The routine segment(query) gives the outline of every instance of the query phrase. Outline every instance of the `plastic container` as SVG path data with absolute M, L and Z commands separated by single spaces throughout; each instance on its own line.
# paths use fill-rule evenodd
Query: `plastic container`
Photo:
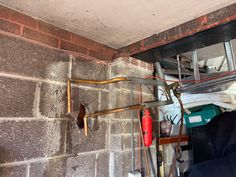
M 221 113 L 221 111 L 219 107 L 212 104 L 208 105 L 207 105 L 199 107 L 189 109 L 191 112 L 191 114 L 186 114 L 185 112 L 184 116 L 185 122 L 187 127 L 194 127 L 198 126 L 205 125 L 213 118 Z

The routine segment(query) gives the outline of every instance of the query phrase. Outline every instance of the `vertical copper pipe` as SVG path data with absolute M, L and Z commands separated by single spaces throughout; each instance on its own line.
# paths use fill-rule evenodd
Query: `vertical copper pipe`
M 88 134 L 88 122 L 87 117 L 88 119 L 88 115 L 85 115 L 84 120 L 84 133 L 86 137 Z
M 67 82 L 67 112 L 70 113 L 71 113 L 71 83 L 69 79 Z

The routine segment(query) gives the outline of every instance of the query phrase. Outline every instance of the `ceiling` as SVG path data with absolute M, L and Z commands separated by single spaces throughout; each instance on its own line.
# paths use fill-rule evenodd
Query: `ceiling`
M 205 14 L 229 5 L 235 3 L 235 0 L 173 0 L 98 0 L 28 0 L 0 0 L 0 4 L 1 4 L 29 15 L 68 30 L 75 33 L 102 43 L 114 48 L 120 48 L 154 34 L 161 32 Z

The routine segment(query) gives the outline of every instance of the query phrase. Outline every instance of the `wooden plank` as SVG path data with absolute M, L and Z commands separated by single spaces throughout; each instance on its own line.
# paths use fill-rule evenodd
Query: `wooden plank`
M 175 137 L 164 137 L 159 139 L 159 145 L 161 145 L 173 143 L 177 143 L 178 141 L 178 136 L 173 136 Z M 188 142 L 190 139 L 190 137 L 186 135 L 182 135 L 184 136 L 181 136 L 181 142 Z

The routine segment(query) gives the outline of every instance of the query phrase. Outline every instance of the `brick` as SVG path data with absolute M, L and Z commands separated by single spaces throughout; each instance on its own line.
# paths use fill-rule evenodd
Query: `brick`
M 76 43 L 87 48 L 88 48 L 99 51 L 100 50 L 102 50 L 105 46 L 99 43 L 87 38 L 74 34 L 72 34 L 72 42 Z
M 202 16 L 196 19 L 196 21 L 197 21 L 199 26 L 203 26 L 208 24 L 208 18 L 205 14 L 205 16 Z
M 66 50 L 77 52 L 85 54 L 87 54 L 87 48 L 77 45 L 77 44 L 62 40 L 61 39 L 60 47 L 61 49 Z
M 89 51 L 88 55 L 97 59 L 98 59 L 110 62 L 111 61 L 111 57 L 109 56 L 96 51 L 89 49 Z
M 80 131 L 79 129 L 75 123 L 76 122 L 69 122 L 68 128 L 67 131 L 67 149 L 68 153 L 72 153 L 75 154 L 83 152 L 87 152 L 92 151 L 105 149 L 106 147 L 107 138 L 108 130 L 108 125 L 106 122 L 98 120 L 97 124 L 98 126 L 98 130 L 94 131 L 89 131 L 89 133 L 87 137 L 85 137 L 84 132 L 82 129 Z M 91 122 L 92 121 L 89 121 L 89 126 Z
M 161 46 L 174 41 L 193 34 L 197 32 L 211 28 L 221 24 L 223 24 L 236 19 L 236 4 L 233 4 L 219 10 L 217 10 L 206 15 L 200 17 L 196 19 L 192 20 L 180 25 L 173 28 L 151 36 L 137 42 L 129 45 L 118 50 L 120 54 L 118 56 L 136 54 L 149 49 Z
M 31 117 L 33 114 L 34 98 L 36 86 L 36 84 L 32 82 L 20 80 L 1 77 L 0 78 L 0 107 L 1 111 L 0 113 L 0 117 Z
M 105 54 L 110 57 L 112 57 L 116 51 L 116 50 L 105 45 L 100 43 L 84 37 L 74 34 L 72 34 L 72 41 L 77 44 L 87 48 L 91 49 L 100 53 Z
M 20 166 L 14 166 L 4 167 L 0 167 L 0 177 L 22 177 L 26 176 L 27 172 L 26 174 L 26 168 L 28 168 L 24 165 Z
M 1 143 L 0 158 L 2 163 L 9 162 L 20 161 L 40 157 L 48 157 L 65 153 L 65 141 L 66 121 L 42 121 L 44 120 L 39 121 L 35 120 L 30 121 L 20 121 L 8 120 L 10 121 L 4 120 L 6 121 L 0 121 L 0 145 Z
M 14 10 L 8 8 L 0 5 L 0 17 L 8 19 L 19 23 L 30 27 L 35 28 L 37 27 L 37 21 L 33 18 L 29 16 L 23 14 Z
M 30 173 L 29 177 L 40 177 L 44 176 L 49 177 L 62 177 L 66 176 L 66 165 L 67 159 L 65 158 L 58 158 L 56 159 L 51 159 L 45 162 L 42 162 L 30 164 Z
M 20 75 L 39 78 L 63 81 L 67 80 L 68 76 L 68 69 L 69 55 L 57 50 L 55 50 L 35 44 L 29 42 L 21 39 L 0 34 L 0 54 L 1 52 L 0 59 L 0 71 Z
M 40 105 L 39 110 L 41 114 L 41 115 L 52 118 L 60 118 L 65 117 L 66 111 L 67 111 L 66 102 L 66 87 L 64 86 L 53 85 L 45 83 L 42 83 L 40 91 Z
M 22 36 L 26 37 L 26 38 L 34 40 L 42 43 L 52 47 L 56 47 L 57 49 L 59 42 L 58 38 L 42 33 L 26 27 L 23 27 L 23 32 Z
M 143 40 L 144 47 L 148 47 L 148 46 L 152 45 L 158 41 L 158 35 L 156 34 L 153 35 L 144 39 Z
M 208 24 L 210 24 L 221 21 L 223 20 L 234 16 L 235 18 L 236 14 L 236 5 L 235 3 L 231 5 L 221 9 L 213 12 L 207 15 L 208 20 Z
M 0 30 L 1 30 L 12 33 L 19 35 L 20 33 L 20 25 L 13 23 L 12 23 L 8 21 L 6 21 L 2 19 L 0 19 Z
M 197 21 L 195 20 L 191 20 L 193 21 L 189 21 L 180 25 L 179 26 L 180 30 L 181 28 L 181 34 L 185 36 L 191 35 L 193 32 L 193 30 L 195 30 L 199 27 Z
M 129 44 L 128 50 L 129 48 L 129 53 L 136 53 L 136 52 L 141 50 L 141 42 L 139 41 L 134 43 L 130 45 Z
M 72 39 L 71 38 L 71 33 L 58 27 L 52 25 L 41 21 L 40 20 L 38 24 L 38 28 L 41 32 L 42 31 L 46 33 L 50 33 L 48 34 L 54 35 L 61 38 L 68 40 Z
M 166 34 L 166 39 L 168 42 L 173 41 L 175 41 L 177 38 L 177 36 L 178 38 L 181 32 L 179 26 L 176 27 L 174 27 L 166 31 L 165 36 Z
M 112 134 L 130 134 L 131 132 L 131 121 L 113 121 L 111 124 L 111 129 L 110 127 L 111 133 Z M 135 133 L 139 133 L 139 125 L 137 121 L 135 121 L 134 124 L 134 131 Z

